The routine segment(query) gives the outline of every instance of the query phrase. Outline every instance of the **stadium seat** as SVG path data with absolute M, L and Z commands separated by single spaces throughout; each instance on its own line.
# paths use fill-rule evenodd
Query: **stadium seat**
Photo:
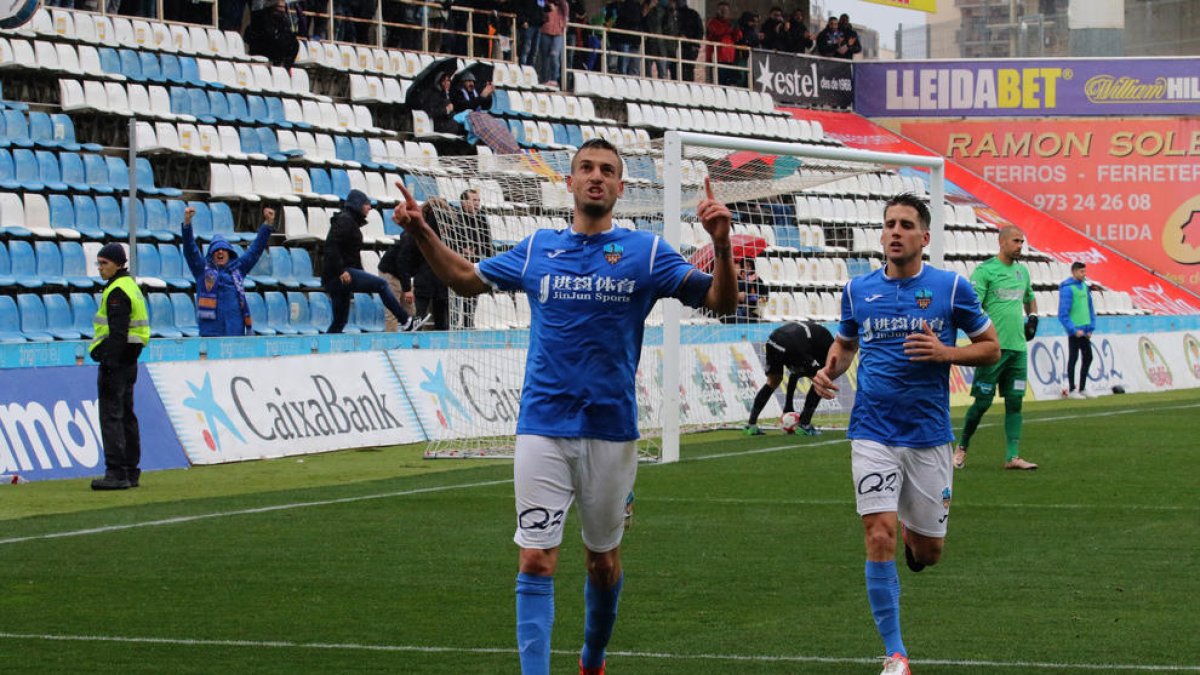
M 144 230 L 147 236 L 161 242 L 169 242 L 175 239 L 177 234 L 171 226 L 166 205 L 162 200 L 150 198 L 143 201 L 143 205 L 145 209 L 145 220 L 138 226 Z
M 197 337 L 199 333 L 196 312 L 190 296 L 184 293 L 171 293 L 169 297 L 173 308 L 175 327 L 186 337 Z
M 86 256 L 80 243 L 73 241 L 61 241 L 59 245 L 62 264 L 62 275 L 68 285 L 74 288 L 89 289 L 96 285 L 95 280 L 88 276 Z M 41 263 L 41 254 L 39 250 L 39 267 Z
M 111 194 L 115 191 L 109 180 L 109 170 L 104 157 L 94 154 L 82 154 L 87 183 L 91 186 L 91 191 L 100 194 Z
M 99 226 L 99 220 L 98 209 L 92 197 L 81 195 L 74 195 L 71 199 L 71 208 L 73 215 L 75 229 L 83 236 L 92 240 L 99 240 L 105 238 L 106 234 Z M 68 214 L 63 204 L 54 198 L 59 197 L 65 200 L 65 196 L 51 195 L 50 203 L 51 213 L 51 219 L 55 218 L 56 203 L 60 212 L 65 219 Z
M 161 277 L 171 289 L 188 290 L 193 287 L 194 281 L 189 272 L 185 271 L 185 263 L 181 251 L 175 244 L 158 244 L 158 250 L 161 263 Z
M 167 287 L 166 281 L 161 278 L 161 260 L 157 248 L 154 244 L 138 243 L 136 249 L 136 274 L 139 284 L 154 289 L 163 289 Z
M 151 336 L 161 338 L 179 338 L 184 336 L 174 325 L 174 308 L 167 294 L 163 293 L 147 293 L 146 297 L 150 323 Z
M 193 201 L 186 204 L 195 209 L 192 222 L 194 237 L 200 241 L 206 241 L 211 240 L 214 232 L 212 213 L 207 202 L 199 201 Z M 180 213 L 178 222 L 182 224 L 182 213 Z
M 299 289 L 300 285 L 293 275 L 291 268 L 292 263 L 290 254 L 287 249 L 281 246 L 269 246 L 267 254 L 270 258 L 271 275 L 284 287 L 290 289 Z M 270 309 L 270 300 L 268 296 L 268 309 Z
M 55 338 L 48 330 L 45 306 L 38 295 L 25 293 L 17 296 L 17 304 L 20 315 L 21 334 L 28 340 L 36 342 L 49 342 Z
M 20 321 L 20 314 L 16 304 L 11 296 L 0 295 L 0 343 L 7 344 L 25 343 L 26 339 L 21 330 Z
M 315 289 L 321 288 L 321 280 L 314 275 L 314 267 L 308 251 L 302 248 L 297 247 L 289 248 L 291 256 L 291 273 L 293 278 L 302 288 Z
M 313 324 L 308 298 L 303 292 L 288 292 L 286 295 L 290 319 L 290 325 L 301 335 L 315 335 L 321 332 L 323 326 L 318 326 Z
M 246 292 L 246 299 L 250 310 L 253 326 L 254 333 L 258 335 L 276 335 L 277 331 L 269 327 L 268 322 L 267 308 L 263 300 L 262 296 L 254 292 Z
M 21 240 L 9 240 L 8 249 L 11 275 L 18 286 L 31 289 L 43 287 L 43 283 L 38 277 L 36 256 L 33 248 L 29 242 Z
M 219 234 L 232 242 L 252 241 L 256 237 L 256 232 L 239 232 L 235 230 L 234 220 L 231 208 L 226 202 L 214 202 L 210 207 L 212 218 L 212 230 L 214 234 Z
M 66 340 L 78 340 L 83 338 L 82 334 L 74 325 L 74 320 L 71 308 L 64 296 L 56 294 L 42 296 L 45 308 L 47 325 L 47 331 L 57 339 Z
M 267 310 L 267 316 L 268 326 L 280 334 L 287 335 L 295 335 L 299 333 L 297 329 L 291 326 L 290 319 L 291 314 L 288 301 L 282 292 L 274 291 L 269 291 L 264 294 Z
M 262 255 L 256 264 L 250 271 L 247 278 L 258 284 L 262 284 L 268 286 L 275 286 L 279 285 L 279 280 L 273 275 L 272 266 L 272 259 L 270 255 Z
M 37 277 L 46 285 L 64 287 L 69 284 L 63 274 L 62 256 L 57 243 L 53 241 L 39 240 L 33 243 L 37 265 Z
M 324 333 L 328 328 L 332 322 L 332 308 L 327 294 L 323 292 L 312 292 L 307 294 L 310 312 L 310 322 L 319 332 Z
M 92 188 L 88 183 L 82 157 L 78 154 L 73 152 L 61 152 L 59 157 L 61 181 L 65 182 L 71 192 L 92 192 Z
M 89 339 L 94 337 L 94 328 L 93 319 L 98 309 L 97 302 L 92 293 L 70 293 L 70 300 L 75 330 L 79 331 L 83 337 Z

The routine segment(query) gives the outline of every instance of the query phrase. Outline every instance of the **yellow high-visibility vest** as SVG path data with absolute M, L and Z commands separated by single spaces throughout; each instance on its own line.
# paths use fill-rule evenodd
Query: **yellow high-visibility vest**
M 107 300 L 109 295 L 113 290 L 118 288 L 124 292 L 131 301 L 131 311 L 130 324 L 128 332 L 128 342 L 146 345 L 150 338 L 150 331 L 148 311 L 144 296 L 132 277 L 127 275 L 117 278 L 114 282 L 108 284 L 103 293 L 98 310 L 93 320 L 95 336 L 89 347 L 89 354 L 110 334 L 107 313 Z

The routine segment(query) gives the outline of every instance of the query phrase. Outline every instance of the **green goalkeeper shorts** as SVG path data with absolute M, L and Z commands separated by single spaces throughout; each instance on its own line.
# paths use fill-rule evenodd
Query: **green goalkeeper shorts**
M 1024 397 L 1027 387 L 1027 354 L 1025 350 L 1002 350 L 1000 359 L 995 365 L 976 367 L 971 393 L 972 397 L 994 397 L 998 390 L 1001 396 L 1011 396 Z

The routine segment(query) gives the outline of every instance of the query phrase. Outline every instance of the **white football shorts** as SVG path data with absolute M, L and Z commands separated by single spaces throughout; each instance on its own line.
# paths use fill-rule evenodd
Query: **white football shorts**
M 953 444 L 947 444 L 926 448 L 911 448 L 899 446 L 889 446 L 870 440 L 852 440 L 852 470 L 857 502 L 857 511 L 860 516 L 876 513 L 895 512 L 910 530 L 929 537 L 945 537 L 952 494 L 952 469 Z
M 522 548 L 548 549 L 561 546 L 567 512 L 574 501 L 582 523 L 582 540 L 588 550 L 599 553 L 608 552 L 618 547 L 623 537 L 626 500 L 633 488 L 638 464 L 636 441 L 620 442 L 581 438 L 556 438 L 533 435 L 517 435 L 516 440 L 514 466 L 514 484 L 517 520 L 514 542 Z

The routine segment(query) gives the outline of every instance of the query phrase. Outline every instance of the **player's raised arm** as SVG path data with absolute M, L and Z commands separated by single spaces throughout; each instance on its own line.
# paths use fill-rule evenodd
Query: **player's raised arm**
M 477 275 L 473 264 L 465 258 L 448 247 L 425 221 L 418 203 L 401 181 L 396 181 L 396 185 L 402 192 L 404 200 L 395 207 L 392 216 L 394 222 L 412 236 L 435 275 L 460 295 L 468 296 L 480 295 L 488 290 L 487 284 Z
M 729 209 L 722 203 L 716 200 L 710 181 L 706 177 L 705 182 L 706 198 L 699 202 L 696 211 L 705 229 L 711 237 L 714 254 L 713 281 L 705 297 L 704 306 L 719 315 L 732 314 L 737 308 L 737 289 L 736 272 L 734 268 L 730 235 L 732 218 Z

